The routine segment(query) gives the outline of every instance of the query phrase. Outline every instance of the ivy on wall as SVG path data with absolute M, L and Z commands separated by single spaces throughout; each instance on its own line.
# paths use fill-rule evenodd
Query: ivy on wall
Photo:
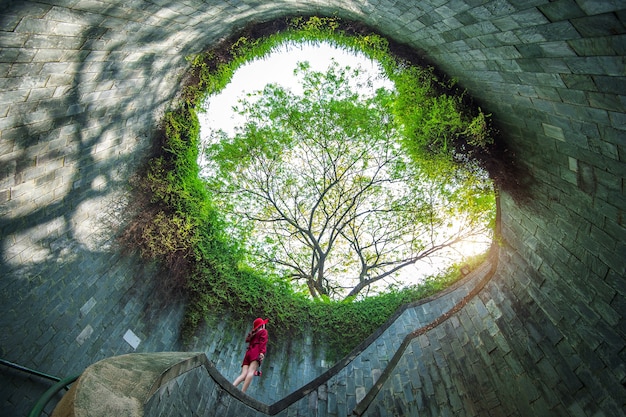
M 429 278 L 422 284 L 355 301 L 312 300 L 296 291 L 280 277 L 262 275 L 246 266 L 242 249 L 225 232 L 226 228 L 200 177 L 197 161 L 199 149 L 199 123 L 196 113 L 208 96 L 223 89 L 240 65 L 264 57 L 285 42 L 327 42 L 339 48 L 361 52 L 380 63 L 389 78 L 395 83 L 401 97 L 395 110 L 406 130 L 405 136 L 410 139 L 406 150 L 418 159 L 427 155 L 447 164 L 459 163 L 459 155 L 474 157 L 490 150 L 493 145 L 493 134 L 489 122 L 489 116 L 473 105 L 453 81 L 440 79 L 432 68 L 419 66 L 400 58 L 392 52 L 386 39 L 353 23 L 326 17 L 301 17 L 272 22 L 251 28 L 204 53 L 189 58 L 190 66 L 180 97 L 170 111 L 163 117 L 159 143 L 144 172 L 133 181 L 136 198 L 133 217 L 122 236 L 122 242 L 130 248 L 138 249 L 144 258 L 160 262 L 163 272 L 159 278 L 160 297 L 184 296 L 188 302 L 182 333 L 184 340 L 190 340 L 196 330 L 208 318 L 228 312 L 236 319 L 247 321 L 259 316 L 271 318 L 273 341 L 286 341 L 303 332 L 302 323 L 308 323 L 314 338 L 327 347 L 327 359 L 335 360 L 346 354 L 386 321 L 401 305 L 429 296 L 447 287 L 462 276 L 457 265 L 441 276 Z M 479 257 L 470 262 L 470 267 L 476 266 L 483 259 Z

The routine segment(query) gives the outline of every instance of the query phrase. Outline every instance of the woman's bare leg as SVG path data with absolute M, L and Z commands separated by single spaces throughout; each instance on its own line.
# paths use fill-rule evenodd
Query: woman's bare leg
M 242 388 L 242 392 L 246 392 L 246 391 L 252 380 L 254 376 L 255 371 L 258 369 L 259 365 L 260 364 L 256 361 L 252 361 L 248 369 L 247 370 L 247 374 L 245 375 L 245 379 L 244 384 Z
M 241 374 L 237 377 L 233 383 L 234 386 L 238 386 L 246 377 L 248 373 L 248 370 L 249 366 L 247 365 L 243 365 Z

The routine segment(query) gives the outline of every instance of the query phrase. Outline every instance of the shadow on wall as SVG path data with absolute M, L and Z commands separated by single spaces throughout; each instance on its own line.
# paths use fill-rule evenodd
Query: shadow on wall
M 178 334 L 184 306 L 180 301 L 163 310 L 151 296 L 154 266 L 143 266 L 137 259 L 120 252 L 115 245 L 115 233 L 123 223 L 128 195 L 126 185 L 149 151 L 159 120 L 178 92 L 180 77 L 189 66 L 184 58 L 244 24 L 252 15 L 276 17 L 292 11 L 297 5 L 242 11 L 226 23 L 220 18 L 231 12 L 202 6 L 195 10 L 174 1 L 157 5 L 147 2 L 130 5 L 114 0 L 105 3 L 75 2 L 70 6 L 7 0 L 0 3 L 0 153 L 0 318 L 0 358 L 59 377 L 77 373 L 96 360 L 133 351 L 181 350 Z M 3 369 L 0 373 L 0 399 L 4 415 L 24 415 L 47 387 L 46 382 Z
M 116 231 L 124 221 L 128 181 L 149 151 L 151 138 L 164 108 L 172 101 L 177 89 L 176 76 L 186 65 L 170 29 L 153 26 L 140 26 L 131 20 L 115 20 L 111 16 L 127 16 L 129 11 L 113 5 L 97 10 L 97 14 L 28 2 L 12 2 L 1 6 L 0 27 L 11 31 L 0 33 L 0 51 L 5 58 L 13 60 L 1 99 L 11 100 L 1 127 L 0 210 L 0 356 L 4 359 L 62 377 L 82 370 L 89 364 L 104 357 L 139 350 L 178 349 L 178 327 L 183 307 L 176 302 L 168 312 L 158 310 L 150 297 L 153 266 L 142 266 L 134 257 L 119 253 L 114 244 Z M 45 382 L 1 369 L 0 395 L 4 415 L 24 415 L 47 386 Z M 142 343 L 135 347 L 123 337 L 132 328 Z M 148 339 L 155 327 L 165 328 L 154 341 Z
M 519 404 L 520 415 L 547 415 L 549 409 L 561 415 L 617 414 L 624 409 L 624 372 L 623 233 L 623 103 L 624 7 L 618 2 L 461 1 L 456 11 L 439 1 L 393 2 L 384 10 L 367 2 L 328 0 L 325 7 L 306 1 L 247 2 L 238 8 L 224 2 L 178 2 L 68 1 L 72 8 L 25 0 L 6 1 L 0 5 L 0 220 L 0 355 L 7 360 L 59 376 L 76 373 L 97 359 L 138 350 L 178 350 L 175 332 L 183 310 L 157 312 L 158 337 L 149 333 L 144 311 L 150 297 L 150 269 L 141 270 L 135 261 L 114 250 L 108 219 L 116 220 L 116 211 L 124 206 L 124 188 L 139 156 L 146 154 L 156 123 L 178 89 L 177 73 L 187 67 L 183 58 L 254 18 L 260 22 L 302 10 L 370 22 L 395 39 L 421 45 L 445 73 L 458 78 L 499 117 L 516 152 L 538 180 L 537 215 L 508 201 L 503 212 L 504 237 L 513 244 L 501 280 L 490 295 L 489 328 L 477 322 L 474 334 L 469 309 L 459 312 L 469 330 L 449 325 L 443 340 L 438 334 L 447 328 L 440 325 L 428 341 L 453 350 L 439 361 L 430 347 L 410 361 L 423 367 L 410 375 L 429 379 L 447 366 L 456 370 L 463 388 L 437 391 L 443 396 L 471 391 L 491 413 L 510 415 Z M 1 371 L 0 398 L 4 415 L 25 415 L 44 389 L 42 382 Z M 456 361 L 459 337 L 466 337 L 472 360 Z M 400 406 L 393 384 L 380 396 Z M 123 337 L 131 328 L 142 343 L 131 345 Z M 414 399 L 434 408 L 433 395 Z M 493 348 L 481 363 L 486 342 Z M 503 374 L 496 371 L 510 360 L 511 364 Z M 514 384 L 508 376 L 521 375 Z

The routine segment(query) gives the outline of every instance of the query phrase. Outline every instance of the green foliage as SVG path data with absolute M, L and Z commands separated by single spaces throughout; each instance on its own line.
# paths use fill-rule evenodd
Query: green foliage
M 342 23 L 339 19 L 314 17 L 309 19 L 296 18 L 289 22 L 287 29 L 263 38 L 243 36 L 231 41 L 229 46 L 189 58 L 190 70 L 179 104 L 163 117 L 163 142 L 159 153 L 150 161 L 147 173 L 136 183 L 136 190 L 145 194 L 148 201 L 127 233 L 127 240 L 135 243 L 145 257 L 163 262 L 170 278 L 180 280 L 189 301 L 183 329 L 184 339 L 188 340 L 200 324 L 209 317 L 228 311 L 238 319 L 249 320 L 258 316 L 270 317 L 273 337 L 286 340 L 300 333 L 303 323 L 310 323 L 317 339 L 331 347 L 330 355 L 334 360 L 348 352 L 377 328 L 401 305 L 435 293 L 461 275 L 451 273 L 448 278 L 430 278 L 424 286 L 394 290 L 382 295 L 357 301 L 334 302 L 329 300 L 313 302 L 278 277 L 264 276 L 246 267 L 243 251 L 229 236 L 220 213 L 213 206 L 210 195 L 198 175 L 197 157 L 199 128 L 196 111 L 208 96 L 217 92 L 227 85 L 236 69 L 243 63 L 264 57 L 285 41 L 302 42 L 326 41 L 337 47 L 363 53 L 380 62 L 398 88 L 399 96 L 395 111 L 414 141 L 406 145 L 410 153 L 417 154 L 417 149 L 429 149 L 436 154 L 452 148 L 451 142 L 464 135 L 471 138 L 468 142 L 482 146 L 489 143 L 487 116 L 480 112 L 473 117 L 465 116 L 462 101 L 452 97 L 436 98 L 437 87 L 443 83 L 432 77 L 432 72 L 421 69 L 413 73 L 411 67 L 395 59 L 389 51 L 386 39 L 374 34 L 361 35 L 347 34 L 341 30 Z
M 243 225 L 248 233 L 238 232 L 239 236 L 247 236 L 247 250 L 254 265 L 260 269 L 278 273 L 293 282 L 305 283 L 312 297 L 328 296 L 334 299 L 354 297 L 387 280 L 394 278 L 428 253 L 429 258 L 451 246 L 457 239 L 486 232 L 487 219 L 474 209 L 475 196 L 494 193 L 474 185 L 471 175 L 463 175 L 449 165 L 445 176 L 440 162 L 437 177 L 426 178 L 398 146 L 399 136 L 388 106 L 394 101 L 394 92 L 380 87 L 375 90 L 370 78 L 361 76 L 358 69 L 342 68 L 334 61 L 325 72 L 314 72 L 307 63 L 301 63 L 294 73 L 301 77 L 302 93 L 295 93 L 278 85 L 268 85 L 251 100 L 243 99 L 238 106 L 246 121 L 231 138 L 222 136 L 207 149 L 206 156 L 216 168 L 208 178 L 216 202 L 235 229 Z M 452 218 L 457 219 L 458 230 L 452 231 L 442 227 Z M 372 87 L 355 91 L 354 84 Z
M 398 97 L 394 104 L 394 113 L 404 128 L 405 146 L 408 152 L 417 159 L 429 154 L 431 158 L 452 159 L 455 151 L 459 149 L 456 144 L 464 142 L 472 146 L 485 149 L 494 142 L 487 121 L 487 116 L 479 108 L 474 111 L 464 103 L 464 94 L 452 94 L 456 83 L 443 81 L 436 76 L 433 68 L 422 68 L 412 66 L 391 72 L 390 77 L 395 83 L 398 93 Z

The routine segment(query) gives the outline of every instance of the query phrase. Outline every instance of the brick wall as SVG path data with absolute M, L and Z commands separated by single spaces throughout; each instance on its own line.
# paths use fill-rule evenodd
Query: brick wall
M 470 306 L 429 334 L 421 335 L 403 355 L 397 376 L 389 379 L 368 411 L 406 391 L 398 406 L 435 414 L 450 407 L 475 416 L 489 409 L 494 414 L 526 415 L 530 411 L 548 410 L 557 415 L 617 415 L 625 410 L 625 289 L 624 169 L 626 12 L 622 1 L 548 0 L 302 1 L 121 1 L 49 0 L 43 1 L 4 1 L 0 8 L 0 357 L 62 377 L 77 372 L 100 358 L 127 352 L 182 349 L 176 337 L 183 305 L 163 309 L 151 296 L 152 268 L 119 253 L 112 233 L 129 197 L 125 191 L 129 179 L 148 152 L 160 117 L 175 96 L 187 64 L 184 57 L 209 46 L 244 25 L 294 13 L 333 14 L 365 22 L 395 40 L 407 43 L 444 72 L 456 78 L 494 117 L 517 162 L 528 168 L 532 199 L 518 204 L 505 193 L 502 197 L 503 249 L 497 276 Z M 23 415 L 50 382 L 2 368 L 2 405 L 9 415 Z M 206 349 L 217 353 L 230 380 L 238 363 L 239 339 L 247 324 L 235 323 L 207 335 Z M 320 358 L 310 358 L 305 366 L 312 376 L 325 370 Z M 262 387 L 277 398 L 296 381 L 287 380 L 283 387 Z M 406 385 L 417 369 L 422 381 Z M 447 395 L 458 386 L 458 399 Z

